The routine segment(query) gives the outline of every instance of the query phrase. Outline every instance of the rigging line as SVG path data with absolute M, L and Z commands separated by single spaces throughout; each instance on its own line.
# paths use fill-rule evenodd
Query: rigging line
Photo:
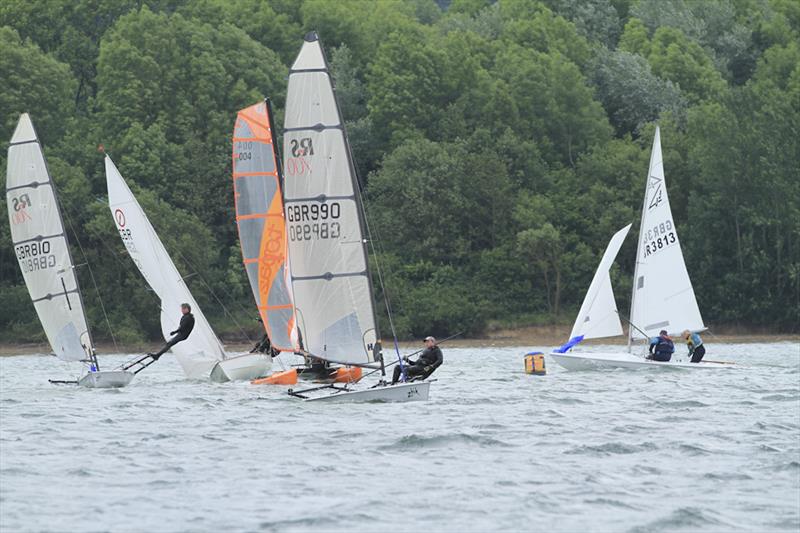
M 399 359 L 400 357 L 398 342 L 391 306 L 383 275 L 378 252 L 375 245 L 375 239 L 372 238 L 373 232 L 372 228 L 370 224 L 365 200 L 366 194 L 362 191 L 361 180 L 357 178 L 357 182 L 356 193 L 359 197 L 359 201 L 363 214 L 369 245 L 372 250 L 375 259 L 376 271 L 378 275 L 378 279 L 383 295 L 396 352 Z M 380 239 L 376 227 L 375 234 L 376 239 Z M 354 164 L 353 168 L 357 176 L 357 171 Z
M 375 258 L 376 269 L 384 299 L 395 346 L 396 354 L 400 357 L 398 341 L 393 319 L 391 305 L 387 287 L 385 283 L 379 257 L 379 253 L 385 253 L 382 247 L 382 243 L 376 226 L 375 231 L 375 239 L 372 238 L 372 230 L 369 224 L 367 213 L 366 192 L 362 193 L 359 189 L 358 194 L 360 195 L 364 213 L 365 225 L 367 229 L 369 240 L 369 244 Z M 377 240 L 380 250 L 376 249 L 375 240 Z M 405 365 L 400 360 L 401 367 Z
M 60 198 L 56 195 L 56 200 L 58 203 L 62 213 L 64 213 L 67 222 L 84 259 L 90 275 L 90 278 L 97 294 L 97 296 L 104 318 L 106 324 L 116 351 L 118 353 L 120 352 L 118 344 L 112 328 L 97 284 L 92 269 L 77 233 L 75 230 L 70 217 L 63 205 Z
M 183 259 L 194 271 L 193 275 L 197 275 L 198 278 L 217 302 L 221 306 L 223 310 L 230 318 L 243 335 L 246 340 L 247 338 L 248 344 L 253 342 L 247 333 L 223 303 L 196 268 L 180 250 L 178 252 Z

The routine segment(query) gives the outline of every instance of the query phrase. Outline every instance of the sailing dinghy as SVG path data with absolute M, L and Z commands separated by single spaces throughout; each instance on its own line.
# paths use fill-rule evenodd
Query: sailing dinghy
M 72 383 L 91 388 L 118 388 L 128 385 L 136 373 L 122 370 L 101 371 L 86 317 L 81 293 L 62 218 L 55 185 L 50 176 L 40 143 L 29 115 L 25 113 L 21 115 L 9 146 L 8 153 L 6 191 L 12 242 L 31 298 L 53 353 L 61 360 L 83 363 L 89 371 L 76 381 L 50 380 L 54 383 Z
M 170 338 L 169 332 L 177 328 L 180 304 L 189 303 L 195 318 L 195 326 L 188 338 L 171 348 L 187 377 L 191 379 L 211 379 L 218 382 L 256 378 L 265 375 L 271 367 L 271 358 L 263 354 L 247 354 L 228 356 L 163 245 L 143 210 L 111 159 L 106 155 L 105 164 L 110 209 L 120 235 L 128 253 L 143 276 L 160 300 L 160 324 L 165 341 Z
M 583 370 L 599 368 L 638 368 L 669 367 L 694 369 L 724 368 L 728 365 L 710 362 L 690 363 L 676 352 L 670 362 L 656 362 L 631 353 L 632 341 L 656 337 L 663 328 L 674 336 L 685 330 L 701 331 L 705 329 L 684 260 L 673 219 L 665 185 L 659 127 L 655 133 L 643 206 L 634 278 L 627 352 L 597 353 L 569 351 L 582 340 L 618 336 L 623 332 L 612 289 L 609 270 L 631 226 L 624 227 L 614 235 L 608 245 L 588 290 L 570 335 L 570 341 L 549 355 L 567 370 Z
M 284 140 L 284 198 L 288 243 L 288 261 L 297 328 L 303 341 L 303 355 L 334 364 L 373 369 L 381 372 L 382 379 L 371 388 L 356 391 L 351 384 L 322 386 L 299 391 L 289 391 L 291 395 L 313 401 L 340 402 L 428 400 L 430 382 L 423 381 L 390 385 L 384 381 L 385 369 L 374 306 L 373 292 L 368 261 L 366 218 L 351 152 L 327 63 L 317 33 L 308 33 L 290 72 L 285 117 Z

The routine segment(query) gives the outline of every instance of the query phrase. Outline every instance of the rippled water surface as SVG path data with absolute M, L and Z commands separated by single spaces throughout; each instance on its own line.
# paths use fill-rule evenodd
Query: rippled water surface
M 0 529 L 4 531 L 212 531 L 396 530 L 477 531 L 506 529 L 556 531 L 800 531 L 800 346 L 792 343 L 711 345 L 708 358 L 736 361 L 736 367 L 710 372 L 670 370 L 566 372 L 548 359 L 548 376 L 525 376 L 522 357 L 529 348 L 444 348 L 445 360 L 427 403 L 339 405 L 306 404 L 287 397 L 283 389 L 238 383 L 222 385 L 184 380 L 176 362 L 166 355 L 123 390 L 92 390 L 50 385 L 46 378 L 70 377 L 70 367 L 47 356 L 0 357 Z

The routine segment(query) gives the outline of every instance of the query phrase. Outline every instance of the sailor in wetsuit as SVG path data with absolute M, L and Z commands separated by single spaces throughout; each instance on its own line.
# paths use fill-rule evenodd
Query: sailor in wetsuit
M 429 336 L 424 340 L 426 348 L 422 352 L 416 361 L 410 361 L 407 356 L 403 359 L 408 363 L 405 365 L 406 377 L 409 378 L 420 376 L 425 379 L 431 375 L 443 362 L 443 355 L 441 350 L 436 344 L 436 338 Z M 402 369 L 398 364 L 394 369 L 392 384 L 396 384 L 400 379 L 402 373 Z
M 667 330 L 661 330 L 658 337 L 653 338 L 650 342 L 648 359 L 660 362 L 669 362 L 674 351 L 674 344 L 672 340 L 668 335 Z
M 187 339 L 194 327 L 195 323 L 195 319 L 191 312 L 191 306 L 187 303 L 182 303 L 181 308 L 182 316 L 177 330 L 170 332 L 170 335 L 174 335 L 164 346 L 161 350 L 155 353 L 148 353 L 149 356 L 156 360 L 173 346 L 178 343 Z
M 269 354 L 273 358 L 277 357 L 280 353 L 280 351 L 272 346 L 269 337 L 268 333 L 265 333 L 261 340 L 259 340 L 251 350 L 250 353 L 258 353 Z M 264 322 L 260 317 L 257 318 L 258 322 Z

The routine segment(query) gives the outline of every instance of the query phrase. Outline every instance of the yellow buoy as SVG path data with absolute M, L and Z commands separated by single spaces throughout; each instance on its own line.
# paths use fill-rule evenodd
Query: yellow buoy
M 544 354 L 541 352 L 531 352 L 525 356 L 525 370 L 527 374 L 540 375 L 545 375 L 546 371 Z

